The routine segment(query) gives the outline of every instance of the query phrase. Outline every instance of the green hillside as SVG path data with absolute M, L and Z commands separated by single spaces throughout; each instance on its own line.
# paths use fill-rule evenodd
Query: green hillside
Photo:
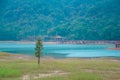
M 47 36 L 54 36 L 58 35 L 70 40 L 120 40 L 120 5 L 119 7 L 120 1 L 118 0 L 0 0 L 0 40 L 29 40 L 40 35 L 42 35 L 42 37 Z

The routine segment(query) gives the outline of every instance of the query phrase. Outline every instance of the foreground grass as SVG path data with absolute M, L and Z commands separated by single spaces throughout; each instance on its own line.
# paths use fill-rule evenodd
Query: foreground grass
M 43 58 L 40 65 L 37 65 L 37 60 L 36 60 L 33 58 L 32 58 L 25 60 L 21 58 L 19 60 L 17 56 L 16 60 L 13 54 L 0 53 L 0 80 L 23 80 L 23 77 L 27 75 L 30 80 L 119 80 L 120 78 L 120 60 L 108 59 L 59 59 Z M 48 76 L 40 77 L 40 74 L 49 74 Z M 53 75 L 49 76 L 54 71 L 59 71 Z M 60 75 L 58 74 L 61 73 L 66 73 L 62 75 Z M 14 57 L 14 59 L 13 59 L 9 57 Z M 10 58 L 5 58 L 8 57 Z

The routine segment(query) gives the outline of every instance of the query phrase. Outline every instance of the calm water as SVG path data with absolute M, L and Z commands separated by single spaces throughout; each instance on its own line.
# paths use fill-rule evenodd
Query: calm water
M 43 56 L 49 56 L 57 58 L 70 57 L 81 57 L 85 58 L 92 57 L 120 57 L 120 50 L 109 50 L 106 48 L 114 47 L 114 45 L 107 44 L 105 45 L 81 45 L 65 44 L 51 44 L 47 45 L 44 45 L 44 49 L 43 53 L 44 52 Z M 35 45 L 33 44 L 23 44 L 15 42 L 0 42 L 0 51 L 7 52 L 15 54 L 21 54 L 30 55 L 34 55 L 34 51 Z

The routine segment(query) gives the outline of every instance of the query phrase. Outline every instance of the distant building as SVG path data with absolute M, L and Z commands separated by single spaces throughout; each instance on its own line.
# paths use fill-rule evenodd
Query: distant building
M 117 41 L 115 44 L 116 48 L 120 48 L 120 41 Z
M 64 37 L 58 36 L 45 36 L 43 40 L 46 41 L 63 41 L 64 39 Z

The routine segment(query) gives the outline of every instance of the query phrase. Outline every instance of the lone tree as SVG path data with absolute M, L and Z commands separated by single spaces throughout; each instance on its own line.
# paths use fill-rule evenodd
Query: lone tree
M 38 59 L 38 64 L 40 64 L 40 57 L 42 56 L 42 52 L 43 46 L 41 37 L 39 37 L 36 43 L 35 54 L 35 55 Z

